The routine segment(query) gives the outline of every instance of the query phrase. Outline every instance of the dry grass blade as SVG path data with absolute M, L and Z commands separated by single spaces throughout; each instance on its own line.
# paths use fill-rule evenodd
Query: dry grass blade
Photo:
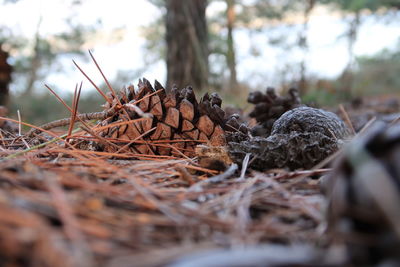
M 72 60 L 74 65 L 78 68 L 78 69 L 85 77 L 93 86 L 102 96 L 108 103 L 112 104 L 112 100 L 107 97 L 102 91 L 90 78 L 80 67 L 74 60 Z
M 348 114 L 343 105 L 344 104 L 339 104 L 339 108 L 343 115 L 345 119 L 346 123 L 350 129 L 352 133 L 353 136 L 356 135 L 356 131 L 355 130 Z
M 47 142 L 48 141 L 47 139 L 45 144 L 53 144 L 57 141 L 61 141 L 71 149 L 76 152 L 76 148 L 64 140 L 63 137 L 65 135 L 59 136 L 40 127 L 35 126 L 31 124 L 23 122 L 20 123 L 22 124 L 48 134 L 49 135 L 54 137 L 54 139 Z M 20 155 L 22 155 L 27 152 L 32 151 L 41 147 L 43 147 L 43 145 L 37 145 L 39 146 L 32 147 L 28 149 L 8 156 L 7 158 L 10 159 Z M 0 121 L 1 120 L 11 121 L 17 123 L 18 121 L 8 118 L 0 117 Z M 78 156 L 80 155 L 77 156 L 81 158 L 83 157 Z
M 63 107 L 66 107 L 70 113 L 74 112 L 72 110 L 65 102 L 60 96 L 59 98 L 59 95 L 46 84 L 45 85 L 45 86 L 59 101 L 61 103 L 65 106 Z
M 163 91 L 165 91 L 165 89 L 160 89 L 156 91 L 147 95 L 146 95 L 140 99 L 135 101 L 132 103 L 130 104 L 136 105 L 143 101 L 144 101 L 148 98 L 149 98 L 154 95 L 158 94 Z
M 244 160 L 243 161 L 242 168 L 241 172 L 240 179 L 245 179 L 245 174 L 249 164 L 251 154 L 249 153 L 248 152 L 245 156 Z
M 72 102 L 73 109 L 71 113 L 71 118 L 66 140 L 68 142 L 69 137 L 71 136 L 72 130 L 73 129 L 76 118 L 78 106 L 80 95 L 82 87 L 82 81 L 78 90 L 78 85 L 76 85 L 74 94 L 73 99 L 73 104 Z
M 60 136 L 58 136 L 55 134 L 40 127 L 27 123 L 20 121 L 22 122 L 20 122 L 16 120 L 14 120 L 10 118 L 0 117 L 0 120 L 10 121 L 15 123 L 19 123 L 23 125 L 27 126 L 31 128 L 33 128 L 42 132 L 44 132 L 56 138 Z
M 389 124 L 392 125 L 393 125 L 399 122 L 400 122 L 400 115 Z
M 93 136 L 95 140 L 97 140 L 100 144 L 105 145 L 109 145 L 117 149 L 119 149 L 119 146 L 110 141 L 105 138 L 102 137 L 98 135 L 90 128 L 85 126 L 81 126 L 81 129 L 88 133 L 92 136 Z
M 122 106 L 121 102 L 120 102 L 118 97 L 115 91 L 104 74 L 96 60 L 93 55 L 91 51 L 89 50 L 88 49 L 89 54 L 102 76 L 112 94 L 117 100 L 119 105 Z
M 134 139 L 125 145 L 118 149 L 116 153 L 119 153 L 123 151 L 128 149 L 129 146 L 133 144 L 140 139 L 154 131 L 156 128 L 157 127 L 153 127 L 153 128 L 145 132 Z
M 19 124 L 18 122 L 18 135 L 21 136 L 22 135 L 21 132 L 21 125 L 22 127 L 21 121 L 21 117 L 20 112 L 21 111 L 17 110 L 18 120 Z
M 377 119 L 376 117 L 372 117 L 364 126 L 359 132 L 357 135 L 358 136 L 360 136 L 364 134 L 373 124 L 376 120 Z
M 67 137 L 67 134 L 64 134 L 64 135 L 54 138 L 51 140 L 40 144 L 35 146 L 29 147 L 27 149 L 11 154 L 4 158 L 4 159 L 8 160 L 19 156 L 32 151 L 45 147 L 62 139 Z M 75 129 L 72 133 L 79 131 L 79 129 Z
M 75 115 L 74 117 L 78 119 L 86 128 L 86 129 L 90 129 L 89 125 L 85 124 L 85 120 L 100 119 L 104 119 L 113 114 L 114 110 L 113 109 L 100 113 L 93 113 L 79 114 L 77 110 Z M 59 95 L 47 85 L 45 85 L 48 90 L 68 109 L 72 115 L 73 111 L 65 102 L 62 98 L 58 96 Z M 80 88 L 81 91 L 82 86 L 82 82 Z M 96 137 L 98 135 L 94 134 L 95 138 Z M 71 121 L 68 123 L 71 124 Z

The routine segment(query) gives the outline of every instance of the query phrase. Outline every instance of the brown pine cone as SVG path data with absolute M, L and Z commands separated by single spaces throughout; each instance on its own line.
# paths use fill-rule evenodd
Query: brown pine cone
M 295 108 L 301 106 L 301 100 L 299 96 L 298 90 L 294 88 L 289 89 L 287 96 L 281 96 L 277 95 L 274 88 L 268 87 L 265 93 L 258 91 L 253 92 L 249 94 L 248 99 L 248 103 L 256 104 L 253 110 L 248 116 L 255 118 L 258 123 L 252 130 L 252 134 L 255 136 L 261 136 L 268 137 L 271 133 L 272 127 L 274 123 L 281 115 L 287 111 Z
M 132 85 L 119 93 L 119 100 L 124 107 L 115 115 L 102 122 L 103 126 L 120 121 L 135 120 L 141 117 L 139 113 L 144 113 L 144 119 L 126 125 L 111 127 L 100 134 L 104 137 L 108 137 L 117 140 L 141 140 L 145 142 L 130 145 L 131 152 L 145 154 L 181 156 L 185 155 L 191 157 L 195 155 L 194 149 L 198 144 L 207 143 L 213 146 L 222 146 L 226 144 L 225 133 L 242 131 L 244 135 L 248 131 L 247 127 L 236 125 L 234 118 L 225 118 L 225 112 L 221 109 L 222 99 L 215 93 L 210 95 L 206 93 L 198 102 L 191 86 L 181 89 L 175 87 L 166 92 L 159 82 L 155 82 L 154 89 L 148 80 L 144 79 L 139 81 L 137 93 Z M 116 149 L 110 146 L 105 146 L 102 150 L 111 152 Z M 141 112 L 135 111 L 131 105 L 137 105 Z M 118 101 L 113 98 L 113 104 L 117 105 Z M 110 108 L 111 104 L 106 103 L 105 108 Z

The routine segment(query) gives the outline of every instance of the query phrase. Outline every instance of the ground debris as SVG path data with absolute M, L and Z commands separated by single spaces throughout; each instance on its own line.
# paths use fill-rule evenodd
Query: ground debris
M 0 262 L 23 267 L 27 261 L 34 265 L 55 266 L 59 260 L 65 266 L 112 266 L 134 255 L 149 259 L 152 252 L 186 245 L 194 247 L 207 243 L 210 248 L 227 248 L 237 245 L 246 246 L 252 244 L 280 244 L 286 246 L 301 242 L 312 244 L 321 239 L 315 230 L 324 223 L 322 211 L 323 201 L 319 188 L 309 176 L 323 174 L 327 170 L 318 170 L 307 173 L 278 170 L 274 172 L 260 173 L 230 162 L 224 147 L 213 146 L 211 140 L 197 158 L 190 158 L 183 153 L 177 157 L 149 153 L 135 153 L 122 149 L 133 140 L 124 138 L 129 124 L 137 124 L 144 129 L 151 129 L 158 126 L 145 124 L 148 117 L 133 118 L 124 121 L 125 112 L 121 109 L 108 120 L 96 125 L 90 124 L 66 134 L 46 130 L 44 143 L 30 148 L 31 140 L 29 136 L 1 139 L 4 157 L 0 164 L 0 233 L 7 238 L 0 240 Z M 207 111 L 211 104 L 217 106 L 221 103 L 216 95 L 204 97 L 210 103 L 201 107 L 209 119 L 193 114 L 198 120 L 190 124 L 177 123 L 177 111 L 161 116 L 160 109 L 155 110 L 152 118 L 160 117 L 161 123 L 169 127 L 191 132 L 193 127 L 208 136 L 215 132 L 219 135 L 231 129 L 239 139 L 246 140 L 249 136 L 247 127 L 234 115 L 222 121 L 224 127 L 212 121 L 213 112 Z M 177 107 L 173 97 L 164 104 L 179 111 L 179 117 L 192 117 L 189 103 Z M 214 157 L 223 163 L 220 168 L 213 168 L 209 165 L 202 165 L 203 159 Z M 194 101 L 189 89 L 180 91 L 181 102 Z M 166 265 L 166 258 L 151 256 L 151 266 Z M 171 263 L 184 256 L 186 249 L 181 249 L 167 259 Z M 172 140 L 155 138 L 147 145 L 155 146 Z M 110 151 L 99 151 L 96 146 L 108 146 Z M 170 133 L 162 128 L 156 133 L 161 136 Z M 80 146 L 83 142 L 92 143 L 92 149 Z M 151 106 L 151 101 L 142 105 L 143 110 Z M 133 147 L 146 146 L 146 142 L 139 142 Z M 146 96 L 151 99 L 150 94 L 158 95 L 155 90 Z M 33 138 L 44 138 L 42 133 Z
M 76 262 L 86 262 L 89 267 L 120 261 L 128 255 L 144 255 L 163 248 L 178 246 L 183 242 L 188 245 L 209 244 L 208 247 L 228 247 L 234 244 L 274 243 L 311 242 L 317 238 L 314 231 L 322 222 L 322 198 L 317 187 L 307 178 L 285 187 L 285 177 L 292 179 L 304 175 L 300 173 L 249 173 L 247 179 L 237 179 L 235 175 L 227 179 L 221 179 L 211 184 L 204 184 L 206 169 L 197 167 L 186 160 L 139 161 L 64 158 L 39 158 L 32 160 L 22 158 L 0 162 L 0 234 L 5 238 L 0 239 L 0 262 L 22 266 L 25 261 L 34 264 L 44 263 L 55 267 L 53 260 L 63 261 L 64 266 L 81 266 Z M 191 184 L 181 174 L 182 167 L 191 173 Z M 171 261 L 183 257 L 183 248 Z M 160 258 L 153 266 L 159 266 L 164 259 Z M 49 249 L 38 252 L 43 245 Z M 215 171 L 209 170 L 208 176 L 212 176 Z M 296 187 L 303 189 L 296 193 Z
M 111 154 L 80 150 L 60 138 L 36 150 L 28 150 L 17 157 L 9 157 L 11 152 L 18 152 L 26 145 L 20 137 L 0 139 L 8 155 L 0 163 L 0 262 L 15 266 L 37 265 L 56 266 L 130 266 L 132 262 L 138 262 L 137 266 L 154 266 L 171 265 L 197 261 L 195 253 L 201 251 L 211 251 L 202 258 L 206 262 L 216 256 L 229 263 L 231 253 L 241 252 L 246 266 L 253 264 L 258 259 L 285 264 L 342 266 L 350 260 L 346 258 L 345 241 L 334 244 L 340 248 L 329 260 L 328 254 L 333 243 L 323 231 L 326 221 L 323 211 L 327 200 L 344 203 L 339 190 L 325 198 L 320 191 L 320 182 L 313 178 L 329 174 L 331 169 L 316 169 L 289 171 L 282 168 L 258 172 L 252 169 L 240 170 L 238 165 L 227 160 L 224 148 L 206 148 L 199 156 L 218 157 L 229 166 L 226 171 L 205 168 L 195 159 L 148 158 L 140 160 L 124 160 L 125 153 Z M 311 133 L 307 130 L 303 132 L 277 133 L 267 138 L 256 137 L 259 143 L 272 142 L 266 146 L 278 145 L 287 142 L 296 147 L 309 146 L 314 134 L 320 141 L 318 145 L 338 143 L 345 135 L 332 131 Z M 399 175 L 393 172 L 398 164 L 397 142 L 399 137 L 393 129 L 368 140 L 366 147 L 380 162 L 390 158 L 390 162 L 379 166 L 390 166 L 388 172 L 395 178 Z M 345 213 L 340 209 L 329 207 L 329 228 L 344 224 L 336 224 L 350 214 L 355 214 L 350 206 L 339 206 L 345 209 Z M 351 176 L 355 169 L 349 169 L 347 160 L 344 165 L 340 164 L 334 173 Z M 294 246 L 300 243 L 310 247 L 306 255 L 302 253 L 298 255 Z M 379 230 L 393 234 L 391 224 L 385 222 Z M 266 257 L 266 253 L 274 251 L 276 245 L 281 246 L 275 258 Z M 266 164 L 250 158 L 249 163 Z M 285 255 L 292 252 L 294 258 L 288 259 Z M 276 154 L 265 156 L 279 158 L 277 149 Z M 397 249 L 396 239 L 390 246 Z M 286 139 L 281 136 L 291 135 L 293 139 Z M 242 142 L 243 147 L 252 147 Z M 344 178 L 345 184 L 351 179 Z

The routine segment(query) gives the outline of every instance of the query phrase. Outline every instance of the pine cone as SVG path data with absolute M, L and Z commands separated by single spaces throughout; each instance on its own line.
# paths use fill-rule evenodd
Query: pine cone
M 145 154 L 181 156 L 185 155 L 191 157 L 195 155 L 194 149 L 198 144 L 207 143 L 213 146 L 222 146 L 226 144 L 225 133 L 230 132 L 242 131 L 246 134 L 247 128 L 236 125 L 234 118 L 225 118 L 225 112 L 221 109 L 222 99 L 215 93 L 210 95 L 206 93 L 198 102 L 192 87 L 187 87 L 180 90 L 175 87 L 166 92 L 160 83 L 155 82 L 154 89 L 148 80 L 144 79 L 139 81 L 137 93 L 132 85 L 125 90 L 121 90 L 118 97 L 122 105 L 127 104 L 137 105 L 140 109 L 139 113 L 133 109 L 122 109 L 115 115 L 102 122 L 102 126 L 113 122 L 140 119 L 140 112 L 147 114 L 143 120 L 128 124 L 112 127 L 101 133 L 102 136 L 121 140 L 144 140 L 141 144 L 132 144 L 130 148 L 133 153 Z M 107 146 L 102 149 L 110 152 L 116 150 L 111 146 Z M 111 108 L 110 104 L 106 102 L 105 108 Z M 117 100 L 113 98 L 113 104 L 118 104 Z
M 294 88 L 289 89 L 287 96 L 281 96 L 277 95 L 274 88 L 268 87 L 265 94 L 259 91 L 256 91 L 249 94 L 248 99 L 248 103 L 256 104 L 253 110 L 248 116 L 255 118 L 258 123 L 259 124 L 252 129 L 252 134 L 255 136 L 262 136 L 266 137 L 270 135 L 272 127 L 275 121 L 283 114 L 287 111 L 295 108 L 301 106 L 301 100 L 299 96 L 298 90 Z
M 348 134 L 348 130 L 343 121 L 333 113 L 318 109 L 307 107 L 299 107 L 286 112 L 273 124 L 271 136 L 265 137 L 256 137 L 240 141 L 229 141 L 229 151 L 232 158 L 236 163 L 241 163 L 248 152 L 253 156 L 251 167 L 262 171 L 273 168 L 288 168 L 292 170 L 302 168 L 309 169 L 338 150 L 347 138 Z
M 328 213 L 328 226 L 334 236 L 343 238 L 348 249 L 349 259 L 355 266 L 374 266 L 385 261 L 392 262 L 388 266 L 400 266 L 400 260 L 400 167 L 400 125 L 388 127 L 383 123 L 375 123 L 364 137 L 354 140 L 350 145 L 346 147 L 344 156 L 337 163 L 332 173 L 323 184 L 329 200 Z

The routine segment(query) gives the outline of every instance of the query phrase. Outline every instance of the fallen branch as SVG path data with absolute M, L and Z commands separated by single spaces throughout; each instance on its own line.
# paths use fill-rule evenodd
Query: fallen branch
M 102 112 L 85 113 L 77 115 L 75 119 L 75 121 L 79 121 L 80 120 L 84 121 L 93 120 L 103 120 L 115 114 L 116 112 L 115 108 L 114 107 L 109 109 Z M 48 130 L 59 127 L 68 126 L 71 122 L 71 118 L 64 118 L 54 121 L 50 122 L 40 126 L 41 129 Z M 35 134 L 38 134 L 42 131 L 38 129 L 31 129 L 27 134 L 27 136 L 31 137 Z

